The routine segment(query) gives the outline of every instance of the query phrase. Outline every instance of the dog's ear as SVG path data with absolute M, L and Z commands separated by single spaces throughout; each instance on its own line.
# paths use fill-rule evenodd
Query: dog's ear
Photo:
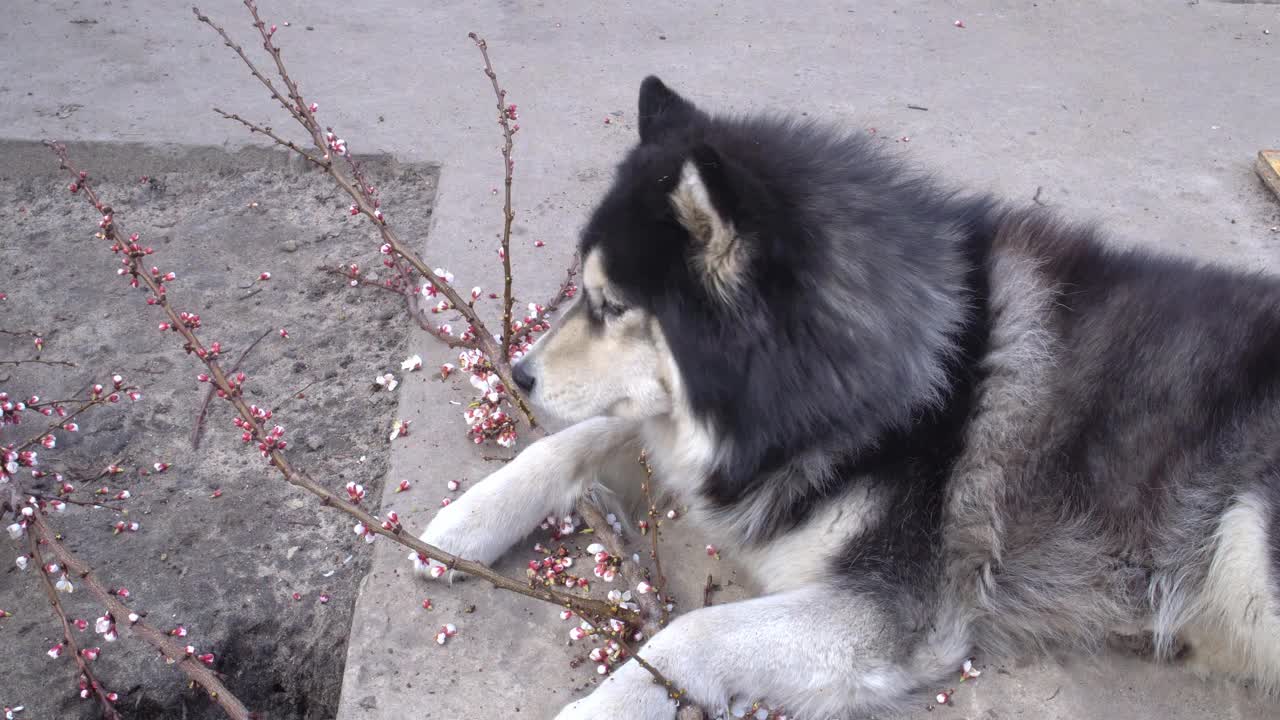
M 697 115 L 698 111 L 694 106 L 663 83 L 658 77 L 652 75 L 645 78 L 641 85 L 639 94 L 638 125 L 641 143 L 646 144 L 656 141 L 671 129 L 687 126 Z
M 695 148 L 683 165 L 679 182 L 670 195 L 670 200 L 680 223 L 691 236 L 690 260 L 695 270 L 701 274 L 708 287 L 726 301 L 731 299 L 745 272 L 749 248 L 740 236 L 734 222 L 734 216 L 739 203 L 739 193 L 735 186 L 738 180 L 731 165 L 712 147 L 702 144 Z

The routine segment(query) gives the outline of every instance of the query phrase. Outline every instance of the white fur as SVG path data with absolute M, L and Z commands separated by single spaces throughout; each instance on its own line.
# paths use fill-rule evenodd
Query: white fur
M 1278 578 L 1271 577 L 1267 532 L 1270 509 L 1260 497 L 1250 493 L 1240 497 L 1221 519 L 1209 568 L 1202 592 L 1194 604 L 1197 613 L 1185 632 L 1192 648 L 1192 660 L 1201 670 L 1221 672 L 1256 681 L 1270 691 L 1280 690 L 1280 605 L 1275 601 Z
M 909 688 L 911 673 L 888 658 L 883 630 L 889 622 L 869 603 L 826 588 L 813 586 L 804 589 L 695 610 L 682 616 L 638 650 L 639 655 L 679 686 L 691 700 L 713 713 L 728 709 L 735 698 L 767 699 L 770 705 L 787 709 L 788 716 L 814 720 L 842 717 L 853 711 L 884 709 Z M 567 706 L 556 720 L 597 720 L 608 718 L 635 720 L 671 720 L 677 706 L 645 670 L 632 660 L 604 679 L 592 694 Z
M 834 555 L 852 538 L 876 522 L 882 516 L 882 506 L 868 487 L 859 485 L 844 495 L 825 504 L 798 528 L 767 543 L 738 548 L 737 554 L 764 591 L 769 592 L 800 588 L 825 581 L 830 575 L 830 564 Z
M 459 498 L 439 511 L 421 536 L 423 541 L 465 559 L 490 564 L 550 515 L 564 516 L 599 474 L 626 457 L 634 466 L 637 433 L 634 422 L 610 418 L 594 418 L 532 443 L 513 460 L 472 487 Z M 426 576 L 437 562 L 420 563 L 416 555 L 411 556 L 418 574 Z

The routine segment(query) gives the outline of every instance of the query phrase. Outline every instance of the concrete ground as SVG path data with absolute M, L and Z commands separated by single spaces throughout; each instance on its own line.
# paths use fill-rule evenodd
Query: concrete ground
M 524 300 L 542 298 L 557 282 L 585 213 L 633 136 L 635 93 L 641 77 L 654 72 L 707 108 L 722 110 L 786 109 L 875 130 L 895 150 L 960 182 L 1104 221 L 1119 242 L 1145 243 L 1248 267 L 1280 267 L 1280 205 L 1264 192 L 1249 168 L 1258 149 L 1280 145 L 1280 99 L 1265 82 L 1277 73 L 1280 11 L 1274 4 L 1142 0 L 1003 2 L 722 3 L 451 0 L 423 3 L 263 0 L 303 89 L 357 151 L 385 151 L 409 161 L 439 161 L 443 167 L 426 259 L 450 268 L 464 284 L 495 285 L 500 171 L 491 95 L 466 31 L 487 35 L 502 79 L 521 111 L 516 170 L 518 290 Z M 120 0 L 111 3 L 14 1 L 0 30 L 0 136 L 241 145 L 247 136 L 206 111 L 214 103 L 284 125 L 234 57 L 178 3 Z M 589 665 L 571 670 L 566 626 L 551 608 L 497 595 L 475 583 L 453 587 L 416 585 L 399 550 L 379 542 L 357 606 L 338 718 L 546 717 L 594 678 Z M 911 717 L 1168 718 L 1274 718 L 1275 706 L 1240 688 L 1198 681 L 1183 671 L 1113 654 L 1098 658 L 996 666 L 957 693 L 955 706 L 926 712 L 924 696 Z M 439 492 L 384 498 L 413 527 L 423 527 L 449 479 L 476 480 L 495 466 L 464 441 L 453 401 L 467 398 L 464 384 L 420 382 L 402 388 L 401 415 L 416 418 L 418 443 L 396 448 L 389 480 L 409 479 Z M 669 562 L 686 582 L 676 590 L 686 607 L 697 603 L 708 567 L 719 579 L 732 579 L 731 559 L 712 561 L 678 527 L 668 536 Z M 239 2 L 210 0 L 206 7 L 250 45 Z M 410 342 L 431 364 L 449 355 L 420 336 Z M 431 640 L 442 622 L 455 622 L 460 634 L 442 648 Z M 530 555 L 521 547 L 502 566 L 515 573 Z

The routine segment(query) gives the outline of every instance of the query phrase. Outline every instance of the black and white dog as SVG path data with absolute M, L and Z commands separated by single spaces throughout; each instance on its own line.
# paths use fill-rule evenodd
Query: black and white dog
M 645 644 L 640 654 L 706 708 L 724 707 L 732 697 L 761 698 L 799 718 L 835 718 L 885 708 L 955 672 L 965 658 L 1063 647 L 1096 648 L 1109 632 L 1149 633 L 1164 656 L 1176 642 L 1202 667 L 1280 689 L 1280 280 L 1103 244 L 1091 229 L 1065 224 L 1042 209 L 1019 209 L 941 189 L 874 150 L 868 137 L 778 117 L 712 118 L 652 77 L 640 87 L 639 144 L 629 153 L 582 235 L 583 294 L 514 371 L 539 411 L 576 425 L 538 442 L 438 514 L 422 538 L 465 557 L 492 562 L 550 513 L 563 513 L 600 476 L 625 483 L 639 448 L 647 448 L 661 480 L 714 540 L 763 573 L 757 599 L 689 611 Z M 561 720 L 670 720 L 676 707 L 645 670 L 629 662 L 560 714 Z

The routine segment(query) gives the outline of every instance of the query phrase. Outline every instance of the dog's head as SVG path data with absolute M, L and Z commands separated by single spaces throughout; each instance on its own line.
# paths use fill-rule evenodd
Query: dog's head
M 574 422 L 600 414 L 642 419 L 669 413 L 684 400 L 683 378 L 665 334 L 663 317 L 672 313 L 709 317 L 721 312 L 720 305 L 731 303 L 746 273 L 745 260 L 750 251 L 735 220 L 746 188 L 736 188 L 724 159 L 700 137 L 709 118 L 653 76 L 642 82 L 639 100 L 639 143 L 620 167 L 613 186 L 593 214 L 581 238 L 581 293 L 555 326 L 516 366 L 515 376 L 537 407 L 563 421 Z
M 859 442 L 887 426 L 907 422 L 921 403 L 935 400 L 944 377 L 940 359 L 963 315 L 959 284 L 964 272 L 952 208 L 916 203 L 921 186 L 909 185 L 864 136 L 780 118 L 715 118 L 701 111 L 653 76 L 639 90 L 638 143 L 618 168 L 613 184 L 594 211 L 581 237 L 582 293 L 549 333 L 517 364 L 514 375 L 541 411 L 570 423 L 601 414 L 643 419 L 677 413 L 703 420 L 751 466 L 827 435 Z

